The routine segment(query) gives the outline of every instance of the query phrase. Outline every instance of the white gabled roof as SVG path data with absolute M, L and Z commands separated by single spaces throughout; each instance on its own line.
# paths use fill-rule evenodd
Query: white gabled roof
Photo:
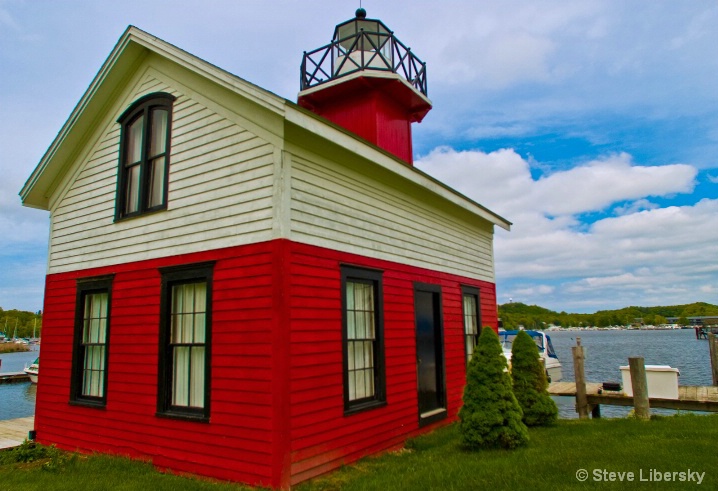
M 242 79 L 177 47 L 133 26 L 129 26 L 119 40 L 35 169 L 19 193 L 24 205 L 48 210 L 50 197 L 69 168 L 97 120 L 102 117 L 129 73 L 151 52 L 163 57 L 245 98 L 282 117 L 287 121 L 371 160 L 376 164 L 502 228 L 509 230 L 511 223 L 479 204 L 473 201 L 435 179 L 353 134 L 302 108 L 296 104 Z

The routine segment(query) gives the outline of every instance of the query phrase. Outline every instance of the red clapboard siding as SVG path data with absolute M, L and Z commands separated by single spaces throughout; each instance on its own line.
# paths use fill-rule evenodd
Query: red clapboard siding
M 282 240 L 271 242 L 48 276 L 46 284 L 45 327 L 42 346 L 43 372 L 37 394 L 36 426 L 39 441 L 85 452 L 99 451 L 152 460 L 158 467 L 256 484 L 283 488 L 373 453 L 397 447 L 407 438 L 454 420 L 460 406 L 465 376 L 465 360 L 461 285 L 480 288 L 481 324 L 496 326 L 495 286 L 490 283 Z M 211 412 L 209 424 L 156 417 L 161 275 L 158 268 L 215 260 L 213 290 Z M 343 396 L 340 270 L 344 263 L 383 271 L 386 384 L 387 405 L 345 417 Z M 114 273 L 111 311 L 107 406 L 103 410 L 68 404 L 72 357 L 77 279 Z M 414 302 L 414 282 L 441 285 L 448 418 L 422 429 L 418 426 Z
M 256 484 L 272 484 L 272 417 L 273 347 L 269 321 L 273 318 L 272 275 L 274 257 L 272 244 L 255 245 L 47 276 L 46 284 L 45 319 L 42 348 L 43 374 L 38 388 L 36 422 L 38 439 L 45 443 L 54 443 L 63 448 L 126 454 L 136 458 L 150 458 L 160 467 Z M 157 397 L 157 372 L 161 276 L 160 267 L 216 260 L 214 272 L 213 311 L 212 395 L 210 424 L 156 417 Z M 103 409 L 68 405 L 77 279 L 114 273 L 110 327 L 107 406 Z
M 290 308 L 292 317 L 290 398 L 291 412 L 292 483 L 323 473 L 368 454 L 394 447 L 408 437 L 436 426 L 420 429 L 418 425 L 414 304 L 414 282 L 435 283 L 441 286 L 448 418 L 443 423 L 455 420 L 461 401 L 465 377 L 465 357 L 461 285 L 472 286 L 480 289 L 482 324 L 496 326 L 495 285 L 489 283 L 296 243 L 292 243 Z M 387 406 L 344 417 L 343 396 L 341 315 L 340 300 L 340 268 L 344 263 L 383 271 L 384 324 Z

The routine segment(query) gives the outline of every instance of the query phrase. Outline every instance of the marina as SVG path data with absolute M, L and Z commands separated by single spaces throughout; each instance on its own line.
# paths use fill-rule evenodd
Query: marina
M 581 337 L 586 356 L 585 363 L 586 380 L 595 384 L 587 383 L 587 396 L 592 403 L 598 403 L 597 398 L 604 398 L 613 404 L 602 402 L 601 417 L 624 417 L 632 410 L 632 400 L 623 400 L 605 391 L 598 395 L 598 387 L 604 382 L 620 382 L 621 376 L 619 367 L 627 364 L 628 358 L 636 355 L 643 356 L 647 364 L 665 364 L 680 369 L 679 389 L 686 399 L 694 397 L 698 400 L 713 397 L 707 395 L 713 390 L 709 348 L 709 342 L 696 339 L 694 330 L 687 330 L 623 331 L 552 331 L 550 335 L 557 355 L 563 366 L 563 378 L 560 385 L 552 385 L 551 391 L 558 406 L 561 419 L 578 418 L 575 408 L 575 392 L 573 360 L 571 348 L 576 345 L 576 337 Z M 0 421 L 34 416 L 36 385 L 31 384 L 23 371 L 37 356 L 37 351 L 30 352 L 1 354 L 2 370 L 0 377 L 13 378 L 15 383 L 0 384 Z M 656 414 L 674 414 L 677 410 L 651 402 Z M 689 410 L 686 405 L 679 410 Z M 695 391 L 696 395 L 692 396 L 690 391 Z
M 587 397 L 592 396 L 590 387 L 598 387 L 605 382 L 620 383 L 622 378 L 620 367 L 627 365 L 629 357 L 638 356 L 644 357 L 646 365 L 669 365 L 678 369 L 681 373 L 678 378 L 679 390 L 694 390 L 681 387 L 710 387 L 713 383 L 710 358 L 709 344 L 702 340 L 697 340 L 693 329 L 673 330 L 585 330 L 577 331 L 559 330 L 550 332 L 552 342 L 563 368 L 563 376 L 562 383 L 575 383 L 572 348 L 576 345 L 576 339 L 580 337 L 582 345 L 585 349 L 584 367 L 587 384 Z M 559 416 L 563 419 L 577 419 L 575 390 L 559 390 L 559 386 L 554 386 L 553 398 L 559 409 Z M 617 404 L 602 403 L 601 410 L 601 417 L 626 417 L 632 410 L 633 402 L 614 399 L 608 400 Z M 677 409 L 652 405 L 654 415 L 671 415 L 676 413 Z M 606 390 L 601 396 L 611 397 Z M 690 410 L 685 406 L 681 411 Z

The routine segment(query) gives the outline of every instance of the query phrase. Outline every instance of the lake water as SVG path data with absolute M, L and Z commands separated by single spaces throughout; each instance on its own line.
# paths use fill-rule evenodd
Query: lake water
M 667 365 L 680 370 L 679 385 L 692 385 L 707 386 L 712 384 L 708 342 L 704 340 L 696 340 L 694 329 L 680 330 L 650 331 L 645 330 L 593 331 L 560 331 L 548 332 L 562 365 L 563 381 L 574 381 L 572 347 L 576 345 L 576 338 L 580 336 L 585 355 L 584 365 L 586 380 L 590 382 L 621 382 L 620 366 L 628 366 L 628 357 L 643 356 L 646 365 Z M 561 418 L 578 418 L 575 409 L 575 399 L 571 397 L 555 397 Z M 602 405 L 601 410 L 602 417 L 623 417 L 631 411 L 632 407 L 625 407 Z M 673 410 L 651 409 L 655 414 L 676 414 Z
M 549 333 L 562 365 L 564 381 L 574 381 L 571 347 L 576 345 L 576 338 L 580 336 L 585 352 L 585 370 L 587 382 L 621 382 L 620 367 L 627 365 L 629 356 L 643 356 L 646 364 L 669 365 L 680 370 L 679 385 L 712 385 L 708 345 L 706 341 L 695 340 L 695 332 L 691 329 L 664 331 L 557 331 Z M 34 414 L 36 386 L 27 382 L 16 384 L 0 384 L 0 420 L 29 416 Z M 0 354 L 2 372 L 19 372 L 37 357 L 37 352 Z M 561 418 L 576 418 L 575 399 L 571 397 L 555 397 Z M 602 417 L 622 417 L 628 414 L 632 408 L 603 405 L 601 409 Z M 654 409 L 654 413 L 671 415 L 674 411 Z
M 36 385 L 29 382 L 21 382 L 23 383 L 4 384 L 0 384 L 0 420 L 4 420 L 30 416 L 34 414 L 35 409 Z M 21 372 L 26 366 L 34 361 L 38 356 L 38 351 L 29 351 L 31 352 L 9 353 L 0 354 L 1 365 L 0 372 Z M 37 346 L 32 348 L 37 350 Z

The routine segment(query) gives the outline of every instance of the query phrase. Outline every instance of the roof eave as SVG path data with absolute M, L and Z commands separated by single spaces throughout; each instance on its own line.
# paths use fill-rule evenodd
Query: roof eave
M 410 165 L 392 154 L 374 145 L 351 132 L 337 125 L 290 101 L 287 101 L 287 109 L 285 115 L 286 120 L 339 145 L 345 148 L 434 193 L 468 211 L 510 232 L 512 223 L 480 204 L 419 169 Z

